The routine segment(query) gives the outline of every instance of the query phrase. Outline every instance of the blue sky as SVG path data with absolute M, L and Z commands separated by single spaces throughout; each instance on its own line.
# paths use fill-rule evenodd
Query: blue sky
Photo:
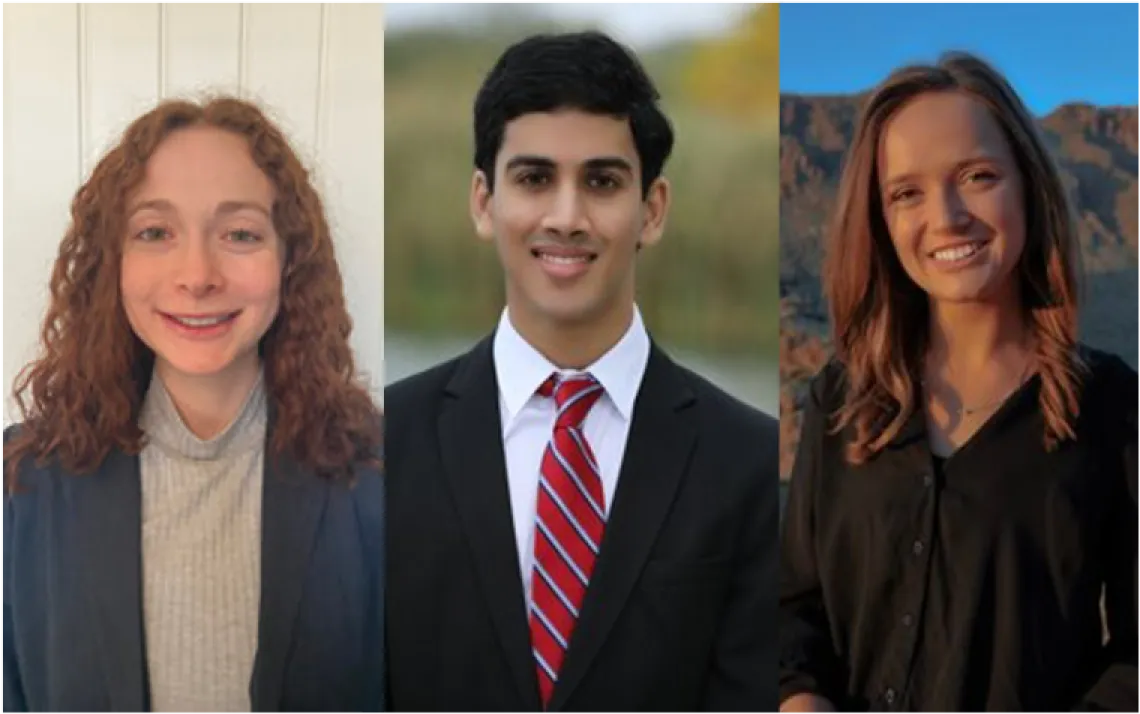
M 785 5 L 780 6 L 780 91 L 813 94 L 847 93 L 869 89 L 898 65 L 914 61 L 933 61 L 943 49 L 963 49 L 978 53 L 1003 71 L 1033 112 L 1045 114 L 1066 101 L 1084 101 L 1100 105 L 1136 105 L 1138 93 L 1138 6 L 1134 4 L 973 4 Z

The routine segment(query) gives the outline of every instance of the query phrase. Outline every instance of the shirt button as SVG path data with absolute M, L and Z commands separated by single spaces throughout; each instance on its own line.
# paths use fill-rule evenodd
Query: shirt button
M 884 699 L 887 705 L 889 706 L 894 704 L 896 696 L 894 688 L 887 688 L 884 693 Z
M 924 550 L 924 545 L 921 540 L 917 540 L 913 543 L 912 550 L 915 556 L 921 556 Z
M 902 622 L 903 626 L 908 628 L 912 626 L 913 622 L 913 618 L 911 614 L 908 613 L 903 615 Z
M 933 476 L 929 474 L 923 474 L 923 483 L 924 487 L 929 488 L 933 487 L 934 481 Z

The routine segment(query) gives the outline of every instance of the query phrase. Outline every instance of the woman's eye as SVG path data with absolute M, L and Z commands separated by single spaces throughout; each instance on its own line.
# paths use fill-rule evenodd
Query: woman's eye
M 231 240 L 240 243 L 253 243 L 258 242 L 262 239 L 259 235 L 250 231 L 242 229 L 232 231 L 228 234 Z
M 918 190 L 911 187 L 906 187 L 894 191 L 890 196 L 890 203 L 905 203 L 910 202 L 917 198 L 919 194 Z
M 136 234 L 136 239 L 145 242 L 156 242 L 164 239 L 169 235 L 165 228 L 151 226 L 143 229 Z

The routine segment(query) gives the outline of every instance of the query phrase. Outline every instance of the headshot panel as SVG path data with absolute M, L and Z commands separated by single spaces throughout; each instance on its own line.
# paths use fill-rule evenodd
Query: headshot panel
M 284 132 L 324 200 L 338 253 L 354 327 L 351 341 L 375 393 L 383 382 L 383 247 L 382 198 L 383 192 L 383 74 L 382 15 L 380 5 L 345 6 L 312 4 L 289 7 L 225 4 L 195 8 L 176 4 L 139 7 L 97 4 L 87 7 L 72 4 L 40 8 L 17 4 L 5 10 L 11 21 L 5 53 L 11 64 L 6 93 L 14 99 L 6 121 L 6 235 L 63 235 L 74 191 L 132 121 L 163 99 L 203 100 L 216 95 L 230 95 L 252 102 Z M 46 280 L 59 245 L 48 240 L 10 240 L 5 255 L 6 339 L 4 374 L 7 385 L 37 350 L 38 329 L 47 300 Z M 5 405 L 6 423 L 13 415 L 10 402 Z
M 1134 710 L 1137 706 L 1137 198 L 1135 33 L 1136 7 L 912 6 L 906 12 L 868 7 L 838 9 L 826 19 L 801 7 L 785 7 L 781 19 L 781 473 L 783 498 L 780 594 L 780 710 Z
M 69 5 L 5 7 L 5 315 L 4 709 L 15 711 L 357 711 L 383 708 L 385 670 L 382 615 L 384 490 L 381 481 L 382 283 L 382 17 L 379 5 Z
M 778 459 L 776 334 L 777 14 L 775 6 L 641 8 L 565 6 L 394 10 L 386 23 L 386 234 L 387 302 L 386 473 L 390 522 L 387 591 L 390 704 L 396 710 L 775 709 Z

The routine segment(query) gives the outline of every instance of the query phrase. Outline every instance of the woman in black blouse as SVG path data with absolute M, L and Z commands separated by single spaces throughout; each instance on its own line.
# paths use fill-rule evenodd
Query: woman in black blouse
M 781 710 L 1006 710 L 1137 709 L 1137 374 L 1118 358 L 1077 343 L 1077 238 L 1061 180 L 1026 108 L 1003 77 L 977 58 L 955 53 L 932 65 L 897 70 L 868 98 L 845 165 L 824 275 L 834 331 L 835 358 L 812 382 L 785 515 L 781 588 Z

